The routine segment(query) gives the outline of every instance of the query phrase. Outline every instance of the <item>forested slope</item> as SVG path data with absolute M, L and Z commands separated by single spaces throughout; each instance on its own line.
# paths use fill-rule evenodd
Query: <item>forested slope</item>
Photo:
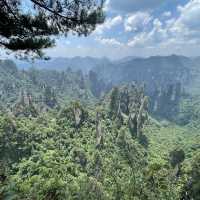
M 139 82 L 131 81 L 125 84 L 119 83 L 112 88 L 111 83 L 99 78 L 98 74 L 92 71 L 85 75 L 81 71 L 75 72 L 69 69 L 65 71 L 40 70 L 33 68 L 27 70 L 18 70 L 14 63 L 10 61 L 1 61 L 0 69 L 2 73 L 0 79 L 1 83 L 0 142 L 0 199 L 30 200 L 60 200 L 71 199 L 112 200 L 116 199 L 161 200 L 198 200 L 200 192 L 199 172 L 200 154 L 199 114 L 200 106 L 198 97 L 189 94 L 182 89 L 182 83 L 178 82 L 159 89 L 156 93 L 148 93 L 148 87 Z M 167 71 L 160 74 L 160 80 L 169 75 Z
M 13 62 L 9 60 L 2 60 L 0 64 L 0 81 L 1 83 L 0 88 L 0 92 L 1 96 L 0 99 L 0 103 L 4 108 L 11 107 L 22 100 L 27 102 L 30 101 L 35 104 L 43 104 L 51 108 L 73 100 L 81 100 L 86 103 L 91 103 L 95 98 L 90 89 L 93 86 L 89 79 L 82 74 L 82 72 L 73 72 L 69 69 L 63 72 L 44 70 L 38 70 L 34 68 L 30 68 L 28 71 L 22 70 L 18 70 L 17 66 Z
M 119 89 L 113 89 L 111 93 L 107 98 L 106 103 L 100 104 L 94 109 L 86 109 L 77 102 L 72 103 L 59 111 L 50 112 L 44 113 L 36 118 L 30 117 L 16 117 L 10 114 L 1 114 L 0 121 L 0 136 L 1 144 L 0 148 L 1 162 L 0 182 L 1 186 L 0 195 L 0 199 L 49 199 L 53 200 L 70 199 L 98 199 L 102 200 L 117 199 L 153 199 L 166 200 L 170 199 L 177 200 L 190 198 L 198 199 L 200 190 L 196 187 L 199 182 L 198 176 L 199 170 L 199 155 L 197 154 L 199 137 L 196 133 L 185 133 L 186 129 L 169 124 L 165 125 L 158 122 L 150 117 L 147 112 L 146 98 L 141 87 L 132 86 L 125 93 L 125 88 Z M 125 108 L 123 103 L 131 99 Z M 189 139 L 192 145 L 188 141 L 188 146 L 184 146 L 185 142 Z M 193 148 L 195 143 L 197 148 Z

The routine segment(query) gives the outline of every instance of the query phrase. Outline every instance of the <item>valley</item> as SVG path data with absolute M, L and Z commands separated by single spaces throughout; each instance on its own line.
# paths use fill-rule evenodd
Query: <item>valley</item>
M 0 121 L 0 127 L 1 183 L 0 198 L 5 199 L 9 198 L 24 199 L 29 196 L 33 199 L 66 199 L 66 195 L 71 199 L 129 199 L 130 196 L 137 199 L 179 199 L 186 198 L 187 194 L 198 195 L 194 192 L 196 185 L 200 183 L 196 177 L 192 178 L 191 188 L 187 185 L 196 169 L 195 164 L 199 162 L 200 136 L 199 128 L 200 111 L 200 101 L 198 95 L 198 64 L 191 59 L 177 56 L 170 57 L 136 58 L 102 64 L 99 58 L 94 62 L 98 64 L 93 66 L 88 63 L 88 67 L 85 72 L 85 64 L 77 70 L 72 67 L 64 69 L 52 70 L 52 67 L 40 69 L 36 67 L 21 69 L 12 60 L 1 60 L 0 65 L 1 76 L 0 101 L 1 108 Z

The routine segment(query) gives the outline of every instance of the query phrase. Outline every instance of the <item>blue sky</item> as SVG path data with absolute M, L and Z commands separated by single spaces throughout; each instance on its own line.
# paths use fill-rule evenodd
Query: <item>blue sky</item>
M 165 55 L 176 54 L 190 56 L 200 56 L 200 0 L 106 0 L 104 9 L 106 14 L 106 20 L 104 24 L 97 26 L 96 30 L 90 35 L 87 37 L 80 37 L 69 35 L 65 38 L 61 38 L 57 39 L 57 46 L 46 51 L 47 55 L 54 57 L 66 57 L 83 56 L 104 57 L 108 57 L 112 59 L 117 59 L 128 56 L 140 56 L 145 57 L 155 55 Z
M 90 56 L 101 57 L 105 56 L 113 59 L 117 59 L 128 56 L 141 56 L 164 55 L 176 54 L 190 56 L 199 56 L 200 32 L 200 0 L 107 0 L 105 4 L 106 20 L 104 24 L 97 26 L 97 29 L 87 38 L 83 37 L 69 36 L 66 38 L 62 38 L 57 41 L 57 47 L 47 51 L 48 55 L 53 56 L 71 57 L 76 56 Z

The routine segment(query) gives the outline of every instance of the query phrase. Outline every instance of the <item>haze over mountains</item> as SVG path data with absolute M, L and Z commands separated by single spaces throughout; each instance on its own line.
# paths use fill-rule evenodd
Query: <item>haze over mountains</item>
M 37 60 L 33 63 L 16 60 L 15 61 L 18 67 L 22 69 L 26 69 L 32 67 L 34 67 L 38 69 L 44 69 L 53 70 L 64 71 L 70 68 L 74 71 L 76 71 L 80 70 L 84 73 L 87 73 L 94 68 L 100 65 L 107 65 L 111 63 L 112 62 L 108 59 L 107 58 L 103 58 L 83 57 L 76 57 L 70 58 L 56 57 L 58 58 L 53 58 L 47 61 L 43 60 Z
M 173 65 L 177 65 L 175 64 L 181 65 L 185 65 L 189 63 L 197 63 L 200 61 L 200 57 L 190 58 L 190 57 L 175 55 L 171 55 L 169 56 L 161 56 L 141 57 L 129 56 L 122 59 L 116 60 L 109 60 L 111 59 L 105 57 L 99 58 L 92 57 L 88 56 L 86 57 L 82 57 L 78 56 L 70 58 L 64 57 L 58 57 L 52 58 L 49 60 L 36 60 L 32 63 L 33 62 L 27 62 L 22 60 L 18 60 L 14 59 L 14 61 L 18 67 L 22 69 L 26 69 L 32 67 L 32 66 L 36 68 L 41 69 L 58 70 L 60 71 L 68 69 L 69 67 L 74 71 L 78 70 L 82 70 L 84 72 L 88 72 L 92 69 L 97 67 L 101 67 L 109 64 L 116 65 L 123 65 L 130 64 L 133 62 L 134 65 L 145 64 L 143 65 L 153 64 L 158 67 L 162 67 L 163 65 L 168 66 L 172 64 Z
M 183 56 L 173 55 L 170 56 L 154 56 L 146 58 L 131 57 L 127 57 L 116 61 L 112 61 L 107 58 L 80 57 L 68 58 L 64 58 L 60 57 L 56 58 L 53 58 L 48 61 L 38 60 L 33 64 L 16 60 L 16 63 L 19 68 L 27 69 L 33 66 L 34 68 L 51 70 L 64 71 L 70 68 L 74 71 L 82 70 L 83 74 L 88 74 L 91 70 L 97 73 L 98 78 L 110 83 L 115 84 L 125 83 L 133 81 L 146 83 L 151 90 L 157 84 L 165 85 L 172 83 L 180 82 L 186 86 L 186 87 L 191 84 L 191 80 L 196 84 L 200 78 L 199 71 L 200 61 L 199 57 L 195 58 L 191 58 Z

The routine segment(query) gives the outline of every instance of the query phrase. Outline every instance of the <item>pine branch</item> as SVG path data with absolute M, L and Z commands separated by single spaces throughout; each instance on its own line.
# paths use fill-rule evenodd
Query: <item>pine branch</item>
M 30 1 L 42 8 L 59 17 L 64 18 L 71 21 L 78 23 L 80 23 L 80 20 L 77 20 L 77 18 L 71 18 L 63 15 L 57 12 L 52 9 L 51 9 L 45 5 L 41 3 L 36 0 L 32 0 Z

